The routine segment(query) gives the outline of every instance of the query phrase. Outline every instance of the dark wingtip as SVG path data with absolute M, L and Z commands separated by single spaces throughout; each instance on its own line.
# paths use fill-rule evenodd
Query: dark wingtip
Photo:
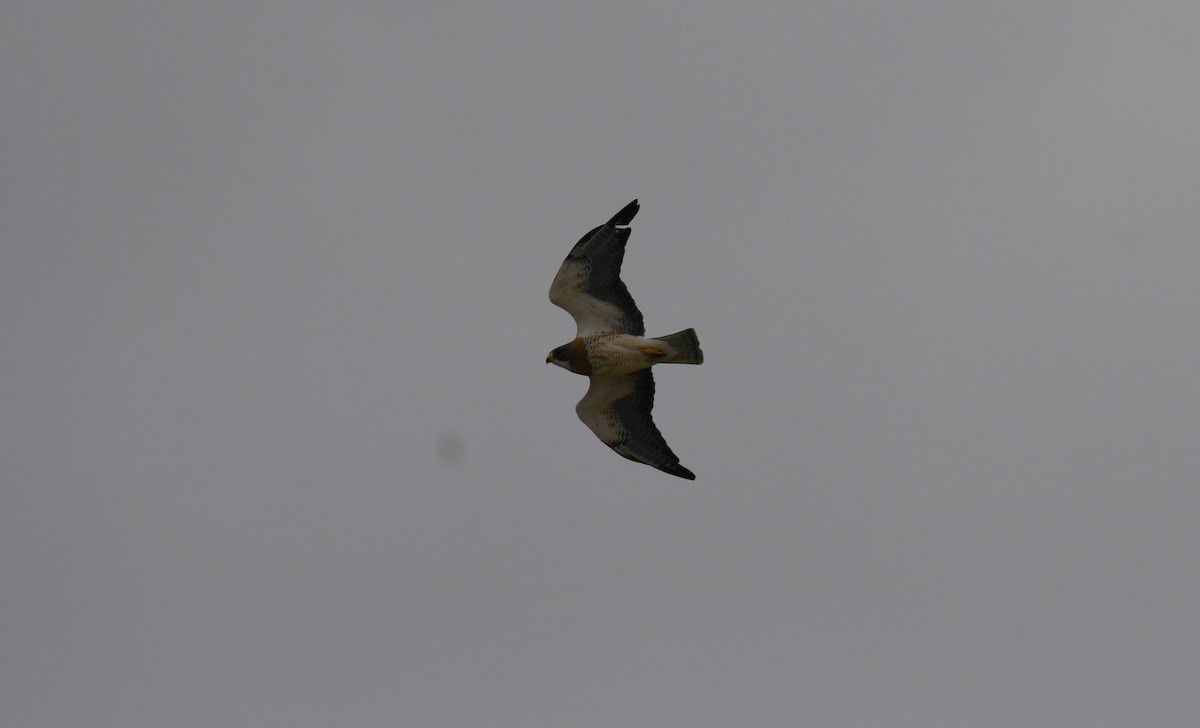
M 688 469 L 677 463 L 670 469 L 663 468 L 664 471 L 681 478 L 694 481 L 696 477 L 694 473 Z
M 613 226 L 617 226 L 628 225 L 636 215 L 640 209 L 639 200 L 635 199 L 620 211 L 609 221 L 608 225 Z

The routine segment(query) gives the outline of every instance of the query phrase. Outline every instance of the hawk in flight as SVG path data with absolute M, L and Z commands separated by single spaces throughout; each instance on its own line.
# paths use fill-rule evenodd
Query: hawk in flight
M 590 378 L 589 390 L 575 408 L 578 416 L 603 442 L 624 457 L 693 481 L 696 475 L 679 463 L 651 418 L 655 388 L 650 366 L 661 363 L 701 364 L 704 358 L 693 328 L 662 337 L 646 339 L 642 315 L 619 276 L 625 248 L 631 232 L 628 226 L 640 208 L 635 199 L 604 225 L 589 231 L 570 251 L 554 279 L 549 292 L 550 301 L 570 313 L 577 323 L 577 338 L 551 351 L 546 361 Z

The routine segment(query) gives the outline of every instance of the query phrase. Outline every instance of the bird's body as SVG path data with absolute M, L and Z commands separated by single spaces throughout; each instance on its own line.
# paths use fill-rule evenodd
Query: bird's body
M 653 339 L 645 336 L 642 315 L 619 276 L 626 241 L 631 231 L 626 227 L 640 209 L 636 199 L 604 225 L 591 231 L 577 243 L 564 261 L 550 288 L 550 301 L 570 312 L 577 322 L 577 338 L 551 352 L 546 361 L 590 378 L 589 390 L 575 408 L 579 417 L 602 441 L 623 456 L 684 478 L 695 479 L 694 474 L 680 464 L 651 419 L 655 384 L 649 367 L 661 363 L 701 364 L 704 358 L 693 328 Z
M 590 376 L 612 376 L 633 374 L 658 363 L 673 363 L 682 353 L 669 343 L 672 338 L 655 339 L 625 334 L 597 334 L 589 337 L 580 337 L 565 345 L 567 355 L 565 368 L 575 373 Z M 688 361 L 683 363 L 700 363 Z

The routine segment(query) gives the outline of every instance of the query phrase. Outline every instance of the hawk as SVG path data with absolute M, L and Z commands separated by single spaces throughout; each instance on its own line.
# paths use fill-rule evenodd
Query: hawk
M 590 231 L 572 248 L 553 280 L 549 294 L 550 301 L 570 313 L 577 323 L 577 338 L 551 351 L 545 361 L 590 378 L 589 390 L 576 406 L 576 413 L 601 441 L 624 457 L 692 481 L 696 476 L 679 462 L 651 418 L 655 387 L 650 366 L 661 363 L 702 364 L 703 356 L 694 328 L 661 337 L 646 339 L 642 315 L 619 275 L 627 241 L 632 231 L 627 227 L 640 209 L 636 198 L 605 224 Z

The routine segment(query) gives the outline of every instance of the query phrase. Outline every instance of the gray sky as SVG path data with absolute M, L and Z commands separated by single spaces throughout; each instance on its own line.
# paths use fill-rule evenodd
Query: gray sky
M 0 27 L 0 724 L 22 728 L 206 726 L 1184 726 L 1200 719 L 1200 321 L 1196 304 L 1200 271 L 1200 6 L 1193 2 L 1126 2 L 516 3 L 143 3 L 7 2 Z M 659 371 L 656 420 L 696 483 L 627 462 L 603 447 L 573 414 L 587 382 L 542 362 L 575 328 L 545 295 L 570 245 L 638 196 L 624 276 L 655 334 L 696 327 L 707 363 Z

